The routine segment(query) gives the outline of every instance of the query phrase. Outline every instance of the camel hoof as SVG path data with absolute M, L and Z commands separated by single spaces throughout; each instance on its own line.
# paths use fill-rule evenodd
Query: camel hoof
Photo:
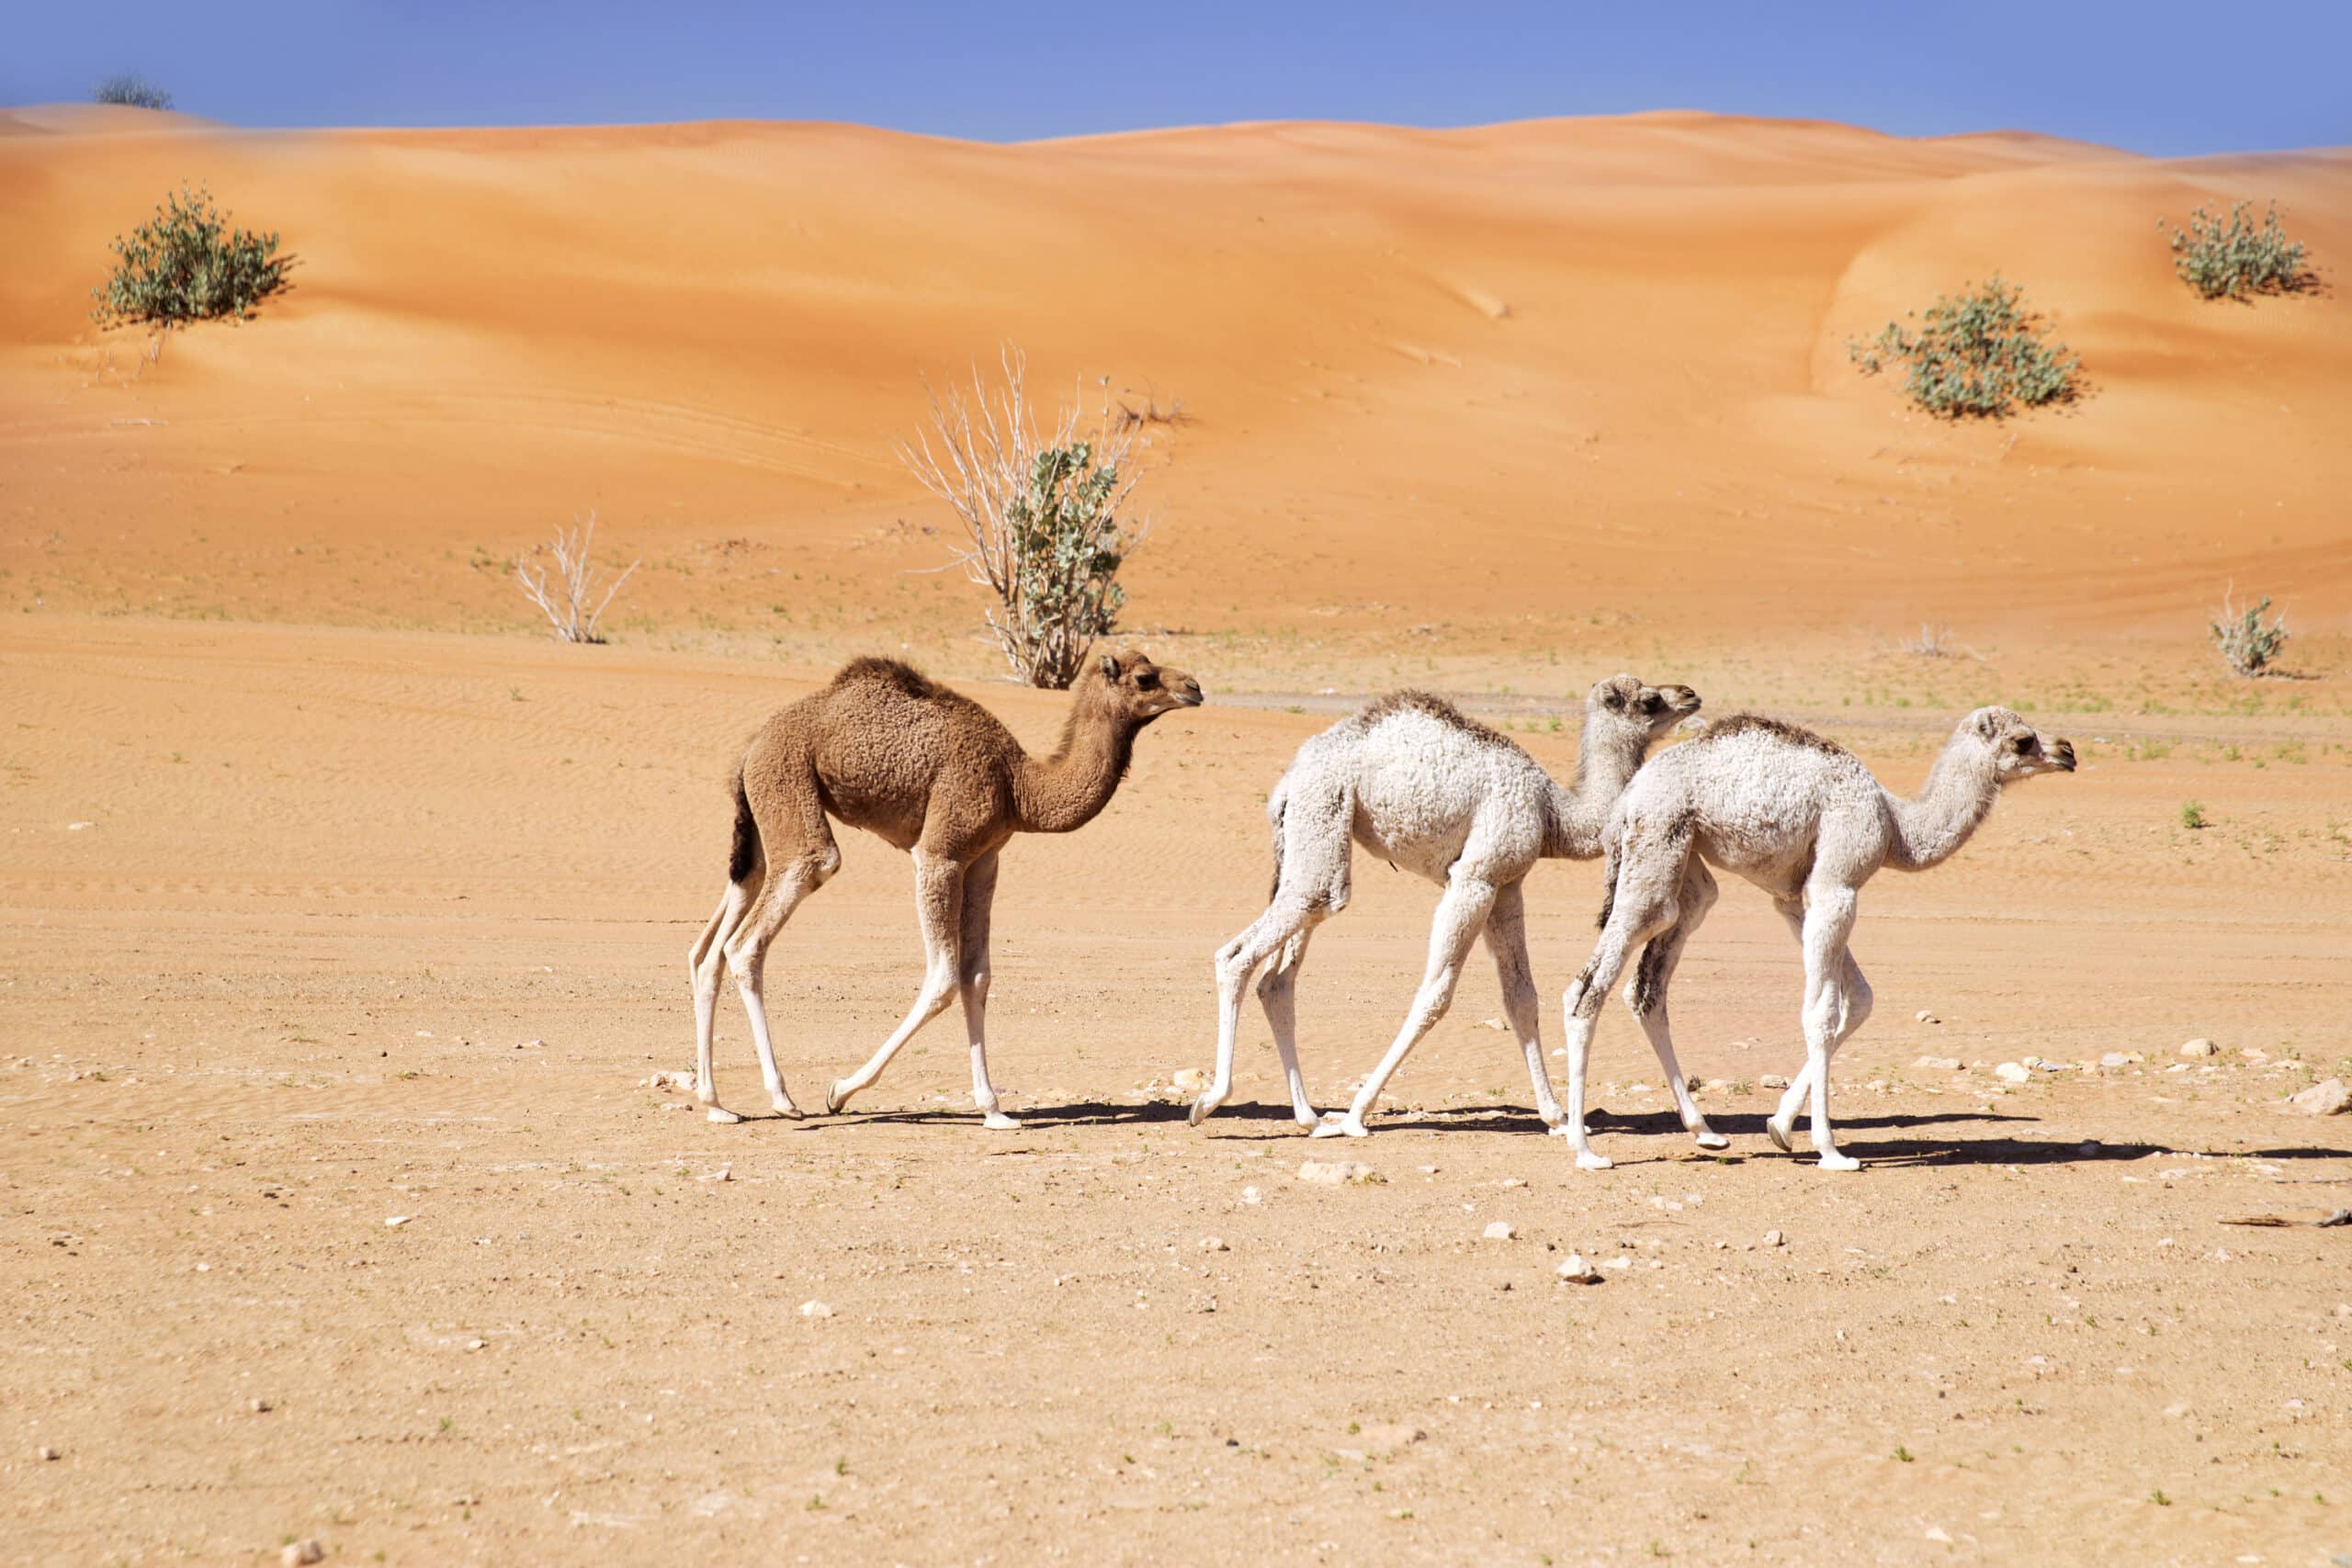
M 1859 1159 L 1833 1151 L 1820 1154 L 1818 1164 L 1821 1169 L 1835 1171 L 1855 1171 L 1861 1168 Z
M 1565 1127 L 1566 1119 L 1565 1111 L 1556 1106 L 1547 1108 L 1538 1107 L 1539 1118 L 1548 1129 L 1556 1132 Z
M 1720 1150 L 1729 1147 L 1729 1139 L 1724 1135 L 1708 1129 L 1695 1132 L 1693 1135 L 1698 1147 L 1712 1150 Z
M 795 1121 L 804 1120 L 805 1114 L 789 1098 L 775 1101 L 773 1109 L 778 1118 Z
M 1191 1125 L 1198 1126 L 1217 1108 L 1208 1094 L 1204 1093 L 1191 1103 L 1188 1112 L 1188 1121 Z
M 825 1108 L 828 1114 L 840 1112 L 847 1098 L 842 1093 L 842 1080 L 834 1080 L 828 1088 L 825 1100 Z
M 1610 1157 L 1588 1149 L 1577 1153 L 1576 1161 L 1577 1168 L 1587 1170 L 1602 1170 L 1613 1168 L 1613 1162 Z
M 1776 1119 L 1770 1119 L 1766 1122 L 1765 1129 L 1773 1143 L 1783 1152 L 1793 1153 L 1791 1142 L 1791 1125 L 1783 1123 Z
M 1294 1106 L 1294 1120 L 1301 1128 L 1310 1130 L 1321 1124 L 1322 1119 L 1321 1114 L 1309 1106 Z
M 739 1123 L 742 1119 L 740 1114 L 713 1105 L 706 1111 L 708 1122 L 718 1124 L 730 1124 Z
M 1313 1128 L 1309 1135 L 1315 1138 L 1345 1137 L 1363 1138 L 1369 1134 L 1361 1122 L 1350 1117 L 1341 1116 L 1329 1120 L 1320 1121 Z
M 990 1111 L 984 1115 L 983 1126 L 989 1131 L 1010 1131 L 1022 1129 L 1023 1124 L 1020 1120 L 998 1111 Z

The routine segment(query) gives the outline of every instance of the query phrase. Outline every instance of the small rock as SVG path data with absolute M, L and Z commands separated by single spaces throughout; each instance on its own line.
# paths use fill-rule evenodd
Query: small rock
M 37 1458 L 43 1461 L 56 1461 L 62 1458 L 61 1451 L 54 1447 L 44 1445 L 36 1450 Z
M 2004 1062 L 1996 1066 L 1994 1070 L 1996 1077 L 2007 1083 L 2021 1084 L 2029 1080 L 2031 1075 L 2028 1067 L 2017 1062 Z
M 1787 1077 L 1777 1074 L 1763 1074 L 1757 1080 L 1760 1088 L 1768 1089 L 1785 1089 L 1790 1087 L 1790 1080 Z
M 323 1545 L 313 1538 L 287 1544 L 281 1551 L 280 1561 L 285 1568 L 301 1568 L 305 1565 L 322 1562 L 327 1555 Z
M 1932 1024 L 1940 1021 L 1931 1010 L 1923 1009 L 1918 1010 L 1915 1016 L 1916 1021 Z
M 1597 1283 L 1602 1276 L 1579 1253 L 1570 1253 L 1557 1267 L 1555 1272 L 1562 1280 L 1574 1283 Z
M 1180 1090 L 1197 1091 L 1206 1087 L 1207 1076 L 1203 1069 L 1187 1067 L 1175 1072 L 1171 1077 L 1170 1082 L 1172 1087 Z
M 731 1181 L 731 1165 L 696 1177 L 698 1182 L 725 1182 Z
M 384 1223 L 387 1228 L 398 1228 L 412 1223 L 413 1215 L 399 1215 L 388 1216 Z
M 67 830 L 78 832 L 93 828 L 96 824 L 91 821 L 74 821 L 67 824 Z
M 2177 1419 L 2184 1417 L 2191 1413 L 2192 1406 L 2185 1400 L 2167 1405 L 2162 1413 L 2165 1418 Z
M 545 1041 L 541 1038 L 535 1038 L 530 1040 L 517 1043 L 514 1049 L 521 1050 L 541 1049 L 545 1047 Z
M 1923 1070 L 1945 1072 L 1957 1072 L 1962 1067 L 1958 1058 L 1931 1056 L 1923 1056 L 1917 1059 L 1915 1066 Z
M 2178 1054 L 2185 1057 L 2210 1057 L 2218 1054 L 2218 1047 L 2209 1039 L 2200 1037 L 2188 1041 L 2178 1048 Z
M 1297 1179 L 1313 1184 L 1334 1185 L 1378 1182 L 1380 1179 L 1372 1166 L 1361 1161 L 1322 1161 L 1309 1159 L 1303 1161 L 1296 1173 Z
M 1622 1256 L 1613 1258 L 1602 1265 L 1603 1268 L 1613 1270 L 1628 1269 L 1632 1267 L 1633 1261 L 1630 1256 Z
M 2352 1094 L 2341 1079 L 2332 1077 L 2290 1097 L 2289 1101 L 2295 1109 L 2310 1115 L 2327 1115 L 2344 1113 L 2352 1104 Z
M 1224 1252 L 1229 1250 L 1228 1245 L 1216 1235 L 1204 1236 L 1198 1244 L 1199 1249 L 1205 1253 Z
M 1196 1292 L 1190 1298 L 1189 1304 L 1190 1310 L 1199 1313 L 1213 1314 L 1217 1311 L 1217 1303 L 1215 1296 L 1203 1292 Z
M 1481 1021 L 1481 1027 L 1498 1032 L 1506 1031 L 1507 1026 L 1504 1021 L 1498 1018 L 1491 1018 Z
M 1525 1188 L 1528 1184 L 1524 1179 L 1517 1178 L 1507 1178 L 1500 1180 L 1497 1185 L 1505 1189 L 1517 1189 Z
M 1940 1527 L 1929 1526 L 1925 1532 L 1925 1539 L 1931 1542 L 1950 1545 L 1953 1539 Z
M 1498 1220 L 1490 1223 L 1486 1226 L 1483 1235 L 1486 1239 L 1508 1241 L 1515 1238 L 1517 1233 L 1513 1224 L 1508 1221 Z
M 820 1300 L 812 1299 L 800 1303 L 797 1311 L 805 1318 L 829 1318 L 834 1315 L 834 1309 Z
M 1244 1187 L 1240 1194 L 1240 1201 L 1245 1204 L 1255 1205 L 1261 1203 L 1263 1200 L 1263 1192 L 1257 1187 L 1252 1185 Z
M 1779 1247 L 1784 1245 L 1784 1235 L 1780 1229 L 1767 1231 L 1762 1238 L 1762 1245 L 1767 1247 Z
M 268 1414 L 274 1407 L 272 1401 L 265 1397 L 254 1397 L 249 1403 L 249 1407 L 254 1414 Z
M 2102 1055 L 2099 1061 L 2099 1066 L 2106 1068 L 2118 1068 L 2130 1065 L 2131 1059 L 2126 1054 L 2120 1052 L 2110 1052 Z

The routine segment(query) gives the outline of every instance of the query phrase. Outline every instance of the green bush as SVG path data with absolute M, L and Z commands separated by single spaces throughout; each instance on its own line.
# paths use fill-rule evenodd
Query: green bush
M 2237 674 L 2250 678 L 2261 677 L 2275 664 L 2290 637 L 2283 612 L 2266 626 L 2263 618 L 2272 602 L 2267 595 L 2241 612 L 2231 604 L 2233 591 L 2226 592 L 2218 617 L 2209 625 L 2209 635 L 2227 664 Z
M 160 203 L 153 217 L 111 244 L 117 258 L 111 276 L 93 292 L 99 303 L 93 316 L 102 324 L 151 321 L 168 325 L 230 315 L 243 319 L 261 299 L 284 287 L 293 257 L 278 254 L 279 235 L 232 229 L 203 187 L 184 188 Z
M 96 104 L 123 106 L 157 110 L 169 110 L 173 105 L 172 94 L 135 73 L 119 73 L 102 80 L 92 88 L 91 100 Z
M 2286 236 L 2274 201 L 2258 229 L 2246 216 L 2251 202 L 2242 201 L 2233 204 L 2226 219 L 2200 206 L 2194 209 L 2186 231 L 2159 220 L 2159 230 L 2168 229 L 2176 272 L 2204 299 L 2236 298 L 2251 294 L 2295 291 L 2308 286 L 2305 245 Z
M 1939 416 L 2002 416 L 2017 405 L 2036 406 L 2072 396 L 2081 362 L 2062 344 L 2049 339 L 2047 326 L 2022 307 L 2022 290 L 1995 275 L 1979 287 L 1954 297 L 1939 296 L 1921 317 L 1917 333 L 1892 321 L 1871 342 L 1849 341 L 1849 358 L 1866 374 L 1875 375 L 1897 360 L 1908 364 L 1903 389 L 1921 407 Z

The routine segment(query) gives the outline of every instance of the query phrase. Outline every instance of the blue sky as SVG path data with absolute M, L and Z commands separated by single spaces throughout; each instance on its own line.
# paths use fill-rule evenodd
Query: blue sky
M 836 119 L 999 141 L 1165 125 L 1266 118 L 1350 118 L 1438 126 L 1667 107 L 1841 119 L 1907 135 L 2017 127 L 2171 154 L 2352 142 L 2352 0 L 2286 0 L 2267 6 L 1998 0 L 1659 4 L 1460 0 L 1453 5 L 1213 0 L 1074 6 L 1035 1 L 621 4 L 616 0 L 119 0 L 75 6 L 14 6 L 0 62 L 0 104 L 80 99 L 101 74 L 137 70 L 172 89 L 182 109 L 252 126 L 588 123 L 734 118 Z

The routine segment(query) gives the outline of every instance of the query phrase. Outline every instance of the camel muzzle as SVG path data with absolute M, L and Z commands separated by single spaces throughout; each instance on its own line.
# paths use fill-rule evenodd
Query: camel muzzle
M 2075 752 L 2070 741 L 2061 738 L 2053 743 L 2051 754 L 2054 764 L 2059 771 L 2071 772 L 2075 771 L 2076 765 Z

